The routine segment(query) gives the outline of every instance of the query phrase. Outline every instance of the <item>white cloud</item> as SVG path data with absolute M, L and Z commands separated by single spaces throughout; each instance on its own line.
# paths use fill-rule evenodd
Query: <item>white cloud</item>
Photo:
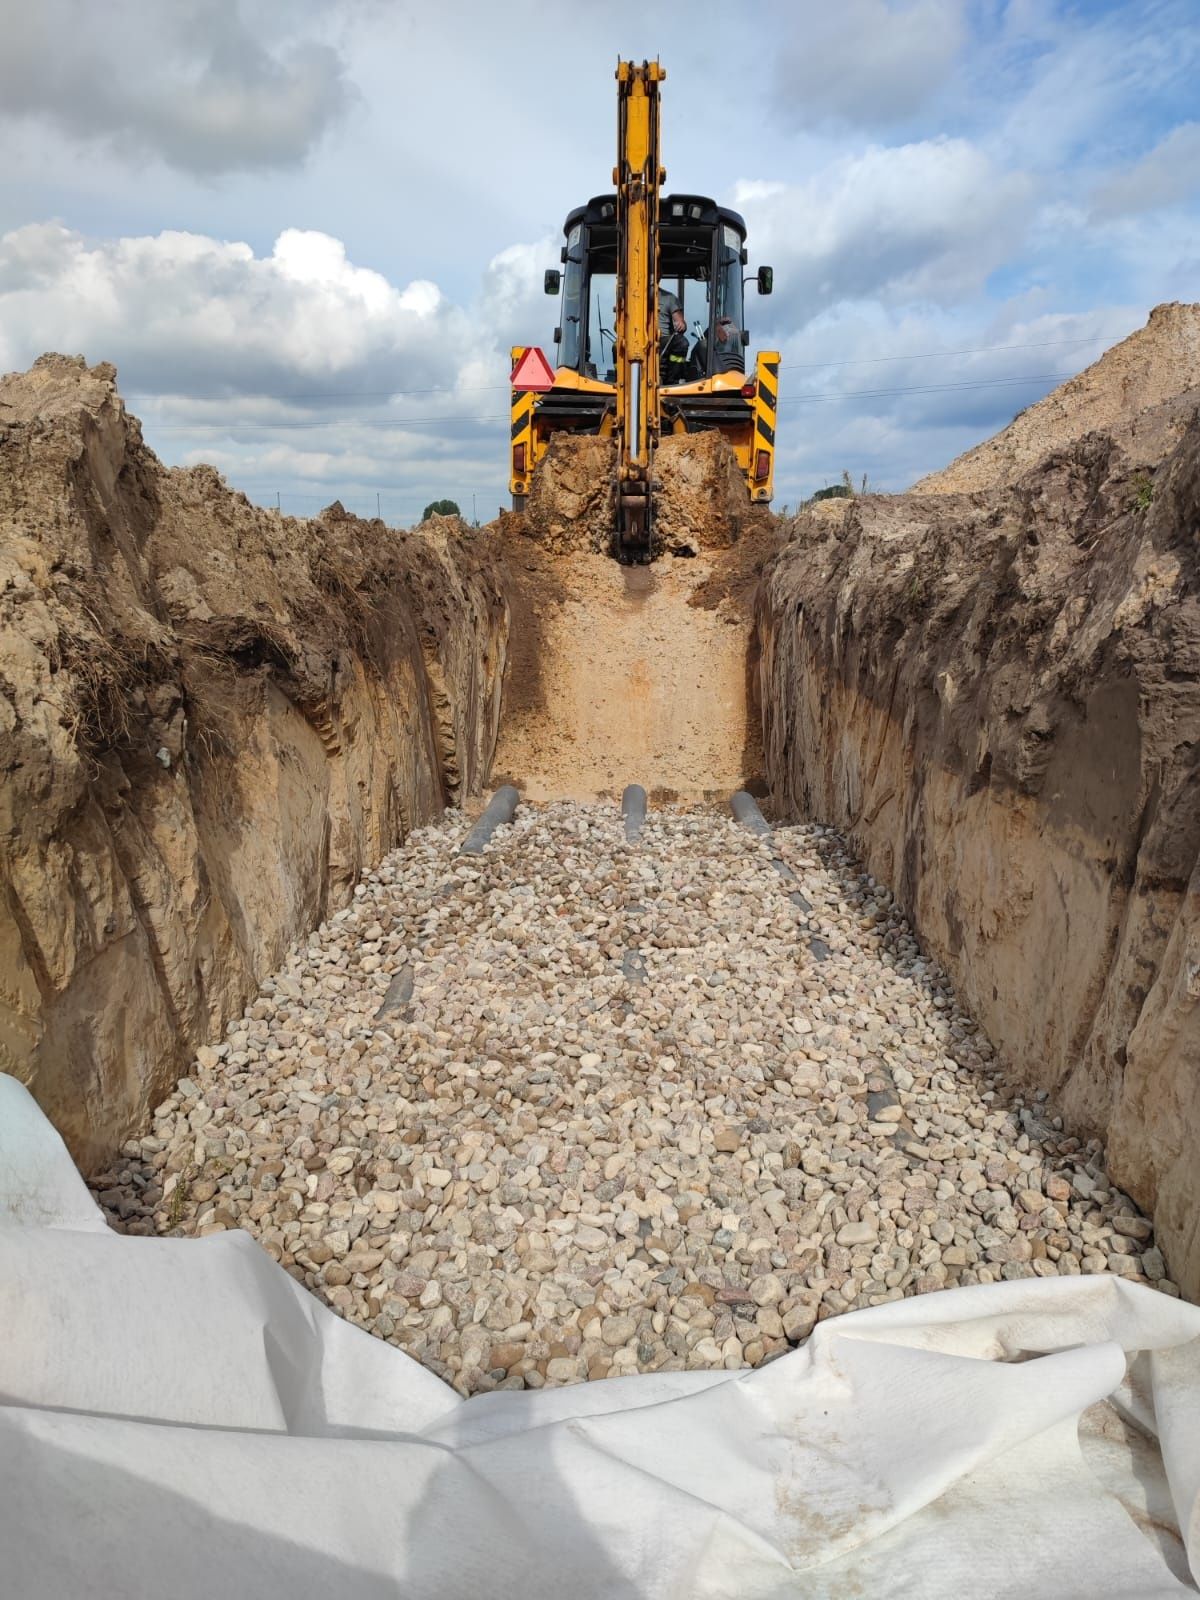
M 559 264 L 562 236 L 548 236 L 540 241 L 512 245 L 497 253 L 488 264 L 482 284 L 480 316 L 485 336 L 507 352 L 515 344 L 548 346 L 550 330 L 557 314 L 557 302 L 546 297 L 543 290 L 544 269 Z
M 0 0 L 0 120 L 35 119 L 77 143 L 107 142 L 122 156 L 156 157 L 174 167 L 204 175 L 258 168 L 286 167 L 300 162 L 329 126 L 342 115 L 353 96 L 339 54 L 332 46 L 310 37 L 288 37 L 276 44 L 278 32 L 289 35 L 304 6 L 268 15 L 271 43 L 259 36 L 243 14 L 242 0 L 174 0 L 150 5 L 143 0 L 108 0 L 101 6 L 70 0 Z
M 376 488 L 383 492 L 385 515 L 412 521 L 426 501 L 444 492 L 493 516 L 506 482 L 508 344 L 542 335 L 549 303 L 539 293 L 548 243 L 512 246 L 489 264 L 475 305 L 457 305 L 427 278 L 399 284 L 350 260 L 343 242 L 319 231 L 287 229 L 268 254 L 258 256 L 248 244 L 181 232 L 93 241 L 59 224 L 42 223 L 0 235 L 0 370 L 27 366 L 44 350 L 57 349 L 115 362 L 130 409 L 144 420 L 148 441 L 170 462 L 213 462 L 239 486 L 270 501 L 279 485 L 291 510 L 311 512 L 336 497 L 373 514 Z M 536 262 L 535 284 L 524 282 Z
M 785 35 L 775 74 L 775 101 L 784 119 L 794 126 L 809 126 L 832 120 L 864 127 L 882 127 L 908 119 L 939 91 L 963 50 L 967 37 L 963 0 L 843 0 L 840 5 L 796 8 L 791 29 Z
M 780 374 L 780 456 L 777 471 L 781 499 L 795 499 L 795 483 L 810 489 L 838 479 L 843 468 L 885 490 L 898 490 L 1008 423 L 1016 411 L 1099 357 L 1103 350 L 1142 323 L 1145 311 L 1135 306 L 1080 313 L 1041 312 L 1017 301 L 997 307 L 992 319 L 981 326 L 973 306 L 911 308 L 886 314 L 875 305 L 839 303 L 806 327 L 801 340 L 792 341 Z
M 735 202 L 746 214 L 757 260 L 770 260 L 776 271 L 777 308 L 772 320 L 788 317 L 799 327 L 838 301 L 872 298 L 892 307 L 920 300 L 949 305 L 979 290 L 990 272 L 1018 250 L 1031 205 L 1031 186 L 1023 174 L 1000 171 L 985 153 L 961 139 L 937 139 L 895 147 L 875 146 L 841 157 L 800 185 L 742 183 L 735 189 Z
M 1195 71 L 1200 63 L 1200 30 L 1195 25 L 1195 0 L 1140 0 L 1140 4 L 1053 6 L 1035 0 L 1018 14 L 1011 2 L 1004 16 L 1007 49 L 979 53 L 971 64 L 970 87 L 976 117 L 986 127 L 989 146 L 1005 153 L 1007 161 L 1041 173 L 1076 194 L 1113 162 L 1128 160 L 1130 139 L 1141 142 L 1148 126 L 1158 131 L 1172 121 L 1171 104 L 1194 106 Z
M 1096 189 L 1093 198 L 1093 216 L 1102 220 L 1154 211 L 1188 200 L 1200 190 L 1200 123 L 1193 121 L 1178 125 L 1140 160 L 1125 170 L 1112 175 Z
M 96 241 L 56 224 L 36 224 L 0 236 L 0 368 L 26 365 L 48 347 L 115 361 L 132 410 L 143 418 L 150 443 L 170 462 L 210 461 L 255 498 L 309 514 L 336 497 L 360 512 L 373 513 L 377 491 L 385 517 L 411 522 L 426 502 L 445 494 L 489 517 L 505 497 L 508 346 L 546 338 L 555 305 L 541 294 L 542 270 L 558 256 L 552 238 L 506 247 L 488 264 L 473 303 L 458 305 L 426 278 L 400 284 L 351 260 L 342 241 L 317 231 L 287 230 L 260 256 L 246 243 L 181 232 Z M 759 208 L 758 238 L 775 251 L 782 295 L 759 304 L 750 319 L 763 346 L 767 308 L 784 313 L 779 500 L 793 502 L 846 467 L 887 488 L 899 488 L 1007 421 L 1015 409 L 1051 386 L 991 382 L 1078 369 L 1140 320 L 1138 314 L 1062 316 L 1035 305 L 998 310 L 984 326 L 970 303 L 888 303 L 942 273 L 970 195 L 1002 187 L 974 153 L 935 146 L 866 154 L 801 191 L 773 183 L 746 185 L 742 204 Z M 958 221 L 917 196 L 946 161 L 957 175 Z M 1040 349 L 961 353 L 970 346 L 1040 345 Z M 990 257 L 973 250 L 971 273 Z
M 248 245 L 179 232 L 92 242 L 58 224 L 32 224 L 0 237 L 0 361 L 9 366 L 26 363 L 44 348 L 84 350 L 94 359 L 116 359 L 128 387 L 168 393 L 274 393 L 424 387 L 452 376 L 476 337 L 467 316 L 424 279 L 399 288 L 378 272 L 351 264 L 341 242 L 322 233 L 290 229 L 280 235 L 270 256 L 256 257 Z

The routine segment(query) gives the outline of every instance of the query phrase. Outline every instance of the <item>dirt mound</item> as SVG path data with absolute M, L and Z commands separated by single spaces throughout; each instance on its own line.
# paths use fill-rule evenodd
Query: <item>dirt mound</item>
M 669 435 L 663 438 L 655 457 L 656 494 L 655 531 L 657 547 L 684 553 L 698 549 L 722 549 L 736 543 L 750 510 L 749 494 L 733 450 L 726 439 L 714 430 L 693 434 Z
M 1189 404 L 1179 398 L 1200 388 L 1200 304 L 1169 303 L 1153 309 L 1146 326 L 1106 352 L 1097 362 L 1021 413 L 1005 430 L 914 485 L 912 493 L 973 492 L 1011 482 L 1054 450 L 1060 449 L 1099 429 L 1127 448 L 1135 448 L 1148 459 L 1160 459 L 1179 441 L 1199 395 Z
M 486 536 L 443 524 L 412 535 L 351 517 L 338 504 L 310 522 L 253 507 L 207 467 L 167 472 L 148 449 L 116 392 L 114 368 L 55 355 L 0 381 L 0 703 L 5 781 L 0 786 L 3 888 L 11 915 L 0 924 L 0 1067 L 29 1083 L 85 1165 L 108 1154 L 186 1064 L 194 1047 L 218 1033 L 292 941 L 348 896 L 360 872 L 415 825 L 484 781 L 495 735 L 507 618 Z
M 611 548 L 616 524 L 615 493 L 616 448 L 613 440 L 587 435 L 555 434 L 533 479 L 527 507 L 528 534 L 552 552 L 587 551 L 606 554 Z
M 984 492 L 854 498 L 840 526 L 800 517 L 793 541 L 768 569 L 759 604 L 767 768 L 778 805 L 847 828 L 879 878 L 889 883 L 1017 1078 L 1049 1089 L 1077 1130 L 1107 1139 L 1112 1176 L 1153 1216 L 1174 1280 L 1200 1294 L 1200 704 L 1200 417 L 1160 429 L 1157 406 L 1135 418 L 1119 408 L 1168 384 L 1133 340 L 1097 366 L 1083 397 L 1115 407 L 1119 434 L 1090 431 L 1008 485 Z M 1165 308 L 1150 321 L 1178 349 L 1197 308 Z M 1036 441 L 1024 430 L 997 471 Z M 1093 426 L 1080 401 L 1072 420 L 1059 411 L 1064 426 Z
M 736 541 L 750 509 L 749 496 L 732 448 L 719 433 L 708 431 L 696 434 L 666 436 L 655 455 L 655 554 L 668 550 L 683 553 L 728 547 Z M 563 433 L 555 434 L 533 480 L 526 513 L 528 535 L 551 552 L 584 551 L 607 555 L 612 549 L 617 514 L 615 493 L 616 447 L 613 439 Z

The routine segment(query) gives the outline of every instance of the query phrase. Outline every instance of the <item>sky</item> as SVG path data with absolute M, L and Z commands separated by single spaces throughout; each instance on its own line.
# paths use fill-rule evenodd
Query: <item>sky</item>
M 776 504 L 793 504 L 847 472 L 881 490 L 899 490 L 983 438 L 1144 322 L 1153 304 L 1197 297 L 1200 271 L 1200 5 L 1192 0 L 770 0 L 659 4 L 656 0 L 490 0 L 321 0 L 0 0 L 0 372 L 22 368 L 47 349 L 110 362 L 150 444 L 168 465 L 210 462 L 253 500 L 309 516 L 333 500 L 404 526 L 443 496 L 485 521 L 506 501 L 509 347 L 549 342 L 557 304 L 542 294 L 542 269 L 557 264 L 565 213 L 611 185 L 617 56 L 661 58 L 666 189 L 708 194 L 747 217 L 751 267 L 773 266 L 775 294 L 747 301 L 751 348 L 782 351 Z

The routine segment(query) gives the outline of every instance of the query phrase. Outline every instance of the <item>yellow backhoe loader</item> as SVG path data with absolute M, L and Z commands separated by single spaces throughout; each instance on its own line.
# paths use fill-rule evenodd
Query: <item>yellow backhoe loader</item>
M 666 175 L 660 157 L 659 87 L 666 73 L 659 63 L 621 61 L 618 65 L 618 159 L 613 174 L 615 193 L 598 196 L 567 215 L 561 265 L 545 272 L 545 293 L 562 296 L 553 365 L 534 347 L 513 347 L 510 483 L 514 509 L 523 509 L 553 433 L 591 434 L 616 440 L 614 554 L 624 562 L 646 562 L 654 553 L 655 450 L 664 434 L 716 429 L 730 441 L 753 503 L 770 502 L 773 486 L 779 353 L 760 352 L 755 370 L 747 375 L 744 305 L 746 226 L 740 215 L 702 196 L 661 194 Z M 760 295 L 772 292 L 772 269 L 763 265 L 754 276 Z

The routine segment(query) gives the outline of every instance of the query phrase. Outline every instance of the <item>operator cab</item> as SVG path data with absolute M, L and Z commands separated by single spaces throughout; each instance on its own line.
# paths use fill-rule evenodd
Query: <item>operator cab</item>
M 747 338 L 743 310 L 746 224 L 740 215 L 701 196 L 673 195 L 662 198 L 659 211 L 659 308 L 669 303 L 663 296 L 672 295 L 682 309 L 686 330 L 686 362 L 675 362 L 671 379 L 679 385 L 706 380 L 725 372 L 744 373 Z M 558 367 L 606 384 L 616 383 L 615 299 L 618 252 L 615 195 L 597 197 L 570 213 L 564 226 L 563 272 L 552 269 L 545 274 L 546 293 L 562 293 L 560 324 L 555 331 Z M 759 269 L 758 292 L 771 293 L 771 268 Z

